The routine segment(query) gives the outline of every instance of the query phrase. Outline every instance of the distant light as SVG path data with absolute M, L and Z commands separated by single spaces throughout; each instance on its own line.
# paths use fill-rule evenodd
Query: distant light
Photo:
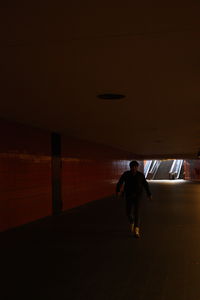
M 101 99 L 114 100 L 118 100 L 126 97 L 124 96 L 126 95 L 119 94 L 107 93 L 105 94 L 101 94 L 97 96 L 97 97 Z
M 154 180 L 146 180 L 149 182 L 153 183 L 153 184 L 157 182 L 159 183 L 168 184 L 176 184 L 183 183 L 186 181 L 184 179 L 180 179 L 170 180 L 165 180 L 159 179 L 161 180 L 156 180 L 152 179 Z

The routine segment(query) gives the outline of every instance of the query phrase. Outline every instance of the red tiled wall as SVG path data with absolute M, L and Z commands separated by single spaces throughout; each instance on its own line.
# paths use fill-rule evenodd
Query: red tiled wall
M 4 230 L 24 224 L 49 215 L 51 214 L 51 163 L 50 150 L 51 145 L 50 134 L 37 129 L 21 125 L 0 120 L 0 134 L 1 138 L 0 147 L 0 231 Z
M 74 140 L 72 139 L 63 139 L 62 142 L 63 147 L 62 150 L 62 189 L 63 209 L 66 210 L 83 204 L 95 200 L 111 195 L 115 193 L 115 185 L 120 175 L 129 168 L 128 165 L 129 161 L 124 153 L 118 152 L 114 149 L 92 143 Z M 120 159 L 116 157 L 119 156 L 124 157 L 124 160 Z
M 32 221 L 48 216 L 52 214 L 52 191 L 51 146 L 51 134 L 42 130 L 0 120 L 0 133 L 1 137 L 0 146 L 0 231 L 19 226 Z M 62 147 L 62 162 L 61 177 L 63 208 L 65 210 L 81 205 L 90 201 L 97 200 L 115 193 L 115 186 L 119 177 L 124 171 L 128 169 L 128 164 L 131 158 L 130 154 L 108 147 L 71 138 L 62 137 L 61 141 Z
M 105 197 L 111 195 L 115 192 L 115 185 L 118 178 L 121 173 L 126 169 L 123 163 L 121 165 L 115 166 L 116 162 L 114 161 L 109 161 L 101 159 L 97 160 L 75 159 L 76 158 L 67 159 L 63 158 L 62 177 L 62 188 L 63 208 L 64 210 L 81 205 L 85 203 Z
M 200 160 L 185 160 L 184 163 L 184 171 L 185 179 L 188 180 L 200 180 Z

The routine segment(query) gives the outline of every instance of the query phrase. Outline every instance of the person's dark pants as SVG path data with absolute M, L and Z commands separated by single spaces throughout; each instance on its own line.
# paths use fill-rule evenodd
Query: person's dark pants
M 130 224 L 133 224 L 134 222 L 135 227 L 139 227 L 140 219 L 140 198 L 138 197 L 126 197 L 126 213 L 129 220 Z

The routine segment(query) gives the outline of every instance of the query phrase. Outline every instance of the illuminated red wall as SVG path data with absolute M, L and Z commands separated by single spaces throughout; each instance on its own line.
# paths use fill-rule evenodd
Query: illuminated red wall
M 63 139 L 62 144 L 63 145 L 62 152 L 62 190 L 63 208 L 64 210 L 72 208 L 94 200 L 100 199 L 115 193 L 115 188 L 116 182 L 122 172 L 123 172 L 127 169 L 128 161 L 116 159 L 119 152 L 111 148 L 104 146 L 96 145 L 93 143 L 85 142 L 72 139 Z M 119 154 L 122 156 L 125 154 L 121 153 Z
M 183 177 L 187 180 L 200 180 L 200 160 L 185 160 L 184 163 L 184 173 L 185 177 Z
M 0 120 L 0 134 L 1 138 L 0 147 L 0 231 L 24 224 L 33 221 L 51 214 L 51 177 L 50 134 L 34 128 L 24 126 L 14 123 L 10 123 Z
M 8 122 L 0 120 L 0 132 L 1 136 L 0 149 L 0 231 L 19 226 L 52 214 L 52 176 L 51 153 L 51 133 L 43 131 L 39 129 Z M 113 148 L 62 136 L 61 138 L 62 152 L 61 185 L 61 192 L 63 204 L 63 211 L 97 199 L 109 196 L 115 193 L 115 186 L 119 177 L 128 167 L 128 163 L 131 158 L 129 154 L 119 151 Z

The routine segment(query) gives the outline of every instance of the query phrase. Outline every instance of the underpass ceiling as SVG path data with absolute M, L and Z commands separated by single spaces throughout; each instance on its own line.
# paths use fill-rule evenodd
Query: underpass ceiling
M 195 157 L 200 147 L 200 120 L 199 116 L 200 104 L 200 20 L 199 16 L 200 4 L 196 1 L 191 1 L 185 4 L 175 0 L 164 4 L 157 1 L 145 1 L 141 3 L 108 1 L 92 1 L 69 3 L 65 1 L 47 2 L 27 1 L 16 1 L 0 4 L 1 32 L 1 90 L 0 117 L 15 121 L 40 127 L 83 139 L 112 146 L 145 157 Z M 96 96 L 105 93 L 116 93 L 125 94 L 125 98 L 117 101 L 101 100 Z

